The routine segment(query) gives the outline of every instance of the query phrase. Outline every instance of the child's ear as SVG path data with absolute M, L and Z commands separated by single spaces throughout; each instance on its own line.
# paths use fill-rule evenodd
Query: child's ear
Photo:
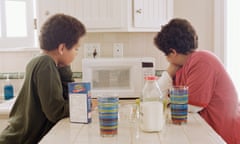
M 175 49 L 171 48 L 170 47 L 170 52 L 171 50 L 170 54 L 175 55 L 177 55 L 177 51 Z
M 58 53 L 61 55 L 63 55 L 64 47 L 65 49 L 65 44 L 61 43 L 60 45 L 59 43 L 58 49 Z

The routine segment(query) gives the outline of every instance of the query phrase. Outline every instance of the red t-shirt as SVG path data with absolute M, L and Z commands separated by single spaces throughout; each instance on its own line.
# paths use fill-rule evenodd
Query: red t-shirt
M 176 74 L 175 82 L 174 80 L 175 85 L 187 85 L 189 88 L 189 104 L 205 108 L 199 112 L 200 114 L 224 140 L 229 144 L 240 144 L 240 106 L 238 103 L 238 99 L 236 90 L 229 76 L 224 67 L 217 57 L 211 53 L 206 51 L 196 51 L 191 54 L 187 61 L 180 70 Z

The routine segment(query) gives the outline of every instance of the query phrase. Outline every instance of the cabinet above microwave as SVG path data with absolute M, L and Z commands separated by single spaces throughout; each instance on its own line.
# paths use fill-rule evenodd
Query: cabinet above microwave
M 164 24 L 172 17 L 173 9 L 173 0 L 60 0 L 50 0 L 52 1 L 45 0 L 41 0 L 37 2 L 38 14 L 38 25 L 41 26 L 44 21 L 50 16 L 56 13 L 63 13 L 71 15 L 77 18 L 84 23 L 86 27 L 88 32 L 131 32 L 129 31 L 138 32 L 152 32 L 159 31 L 160 27 Z

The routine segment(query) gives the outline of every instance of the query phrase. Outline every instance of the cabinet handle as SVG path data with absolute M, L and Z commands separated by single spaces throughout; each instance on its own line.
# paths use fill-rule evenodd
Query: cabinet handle
M 47 16 L 51 13 L 49 11 L 45 11 L 45 16 Z
M 136 9 L 136 13 L 142 14 L 140 13 L 142 13 L 142 9 L 138 9 L 137 11 Z

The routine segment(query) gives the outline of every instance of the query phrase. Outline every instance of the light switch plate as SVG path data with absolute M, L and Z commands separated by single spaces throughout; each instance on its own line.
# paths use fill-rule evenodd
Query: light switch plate
M 123 57 L 123 46 L 124 48 L 123 43 L 114 43 L 113 46 L 113 57 Z
M 95 58 L 100 57 L 100 43 L 85 43 L 84 46 L 84 57 L 87 58 Z M 94 54 L 95 51 L 95 56 Z

